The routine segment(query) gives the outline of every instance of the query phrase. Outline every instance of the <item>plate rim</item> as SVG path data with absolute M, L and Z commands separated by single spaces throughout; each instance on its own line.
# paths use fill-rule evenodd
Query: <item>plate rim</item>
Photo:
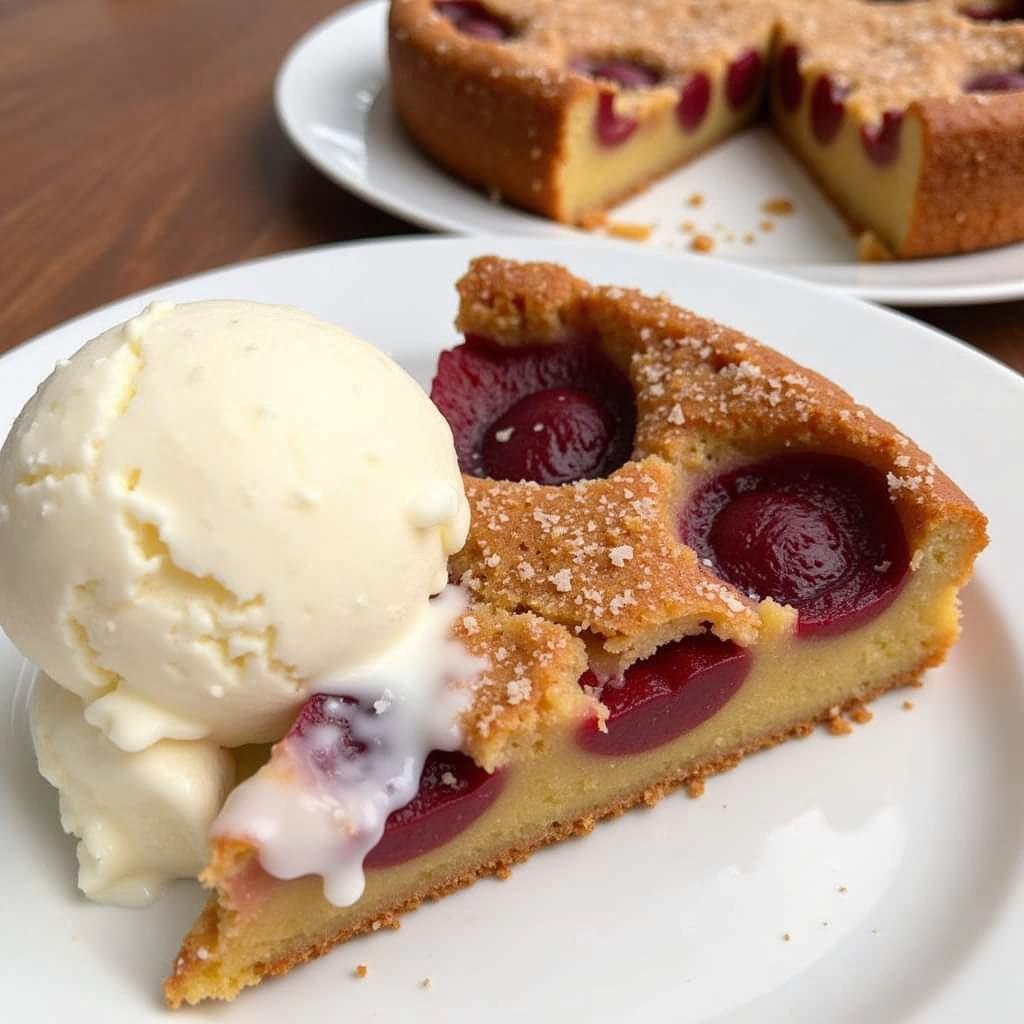
M 72 330 L 76 324 L 93 317 L 101 317 L 116 307 L 138 302 L 141 297 L 224 273 L 247 269 L 256 266 L 329 259 L 333 253 L 395 247 L 471 249 L 489 246 L 500 252 L 504 247 L 539 248 L 544 244 L 537 239 L 518 236 L 456 237 L 452 238 L 413 236 L 370 240 L 354 243 L 334 243 L 309 249 L 271 255 L 201 272 L 148 288 L 97 307 L 63 322 L 25 341 L 0 357 L 0 371 L 28 356 L 29 351 L 40 343 L 50 342 Z M 904 313 L 871 306 L 834 290 L 757 267 L 725 263 L 709 264 L 699 257 L 680 254 L 707 273 L 712 265 L 714 274 L 736 278 L 783 279 L 788 289 L 816 293 L 831 305 L 858 311 L 856 315 L 882 323 L 893 317 L 900 321 L 902 332 L 921 336 L 913 344 L 924 346 L 928 340 L 925 335 L 938 335 L 953 347 L 941 349 L 968 358 L 979 374 L 988 374 L 990 365 L 996 367 L 1003 382 L 1011 382 L 1015 392 L 1024 395 L 1024 378 L 991 357 Z M 943 1011 L 947 997 L 962 984 L 972 984 L 970 963 L 975 963 L 985 950 L 991 951 L 988 943 L 1007 941 L 1002 934 L 1011 909 L 1024 907 L 1024 888 L 1020 881 L 1024 863 L 1023 859 L 1017 861 L 1014 887 L 1007 890 L 1007 905 L 1000 907 L 1000 917 L 982 934 L 954 973 L 928 1000 L 921 1003 L 904 1018 L 905 1024 L 936 1020 L 931 1013 Z M 553 247 L 561 251 L 548 258 L 571 260 L 573 251 L 593 260 L 600 259 L 595 250 L 584 241 L 568 239 L 555 242 Z M 647 262 L 669 265 L 674 258 L 652 249 L 644 256 Z M 1024 925 L 1022 921 L 1008 937 L 1018 945 L 1024 938 Z M 1017 417 L 1024 423 L 1023 403 Z M 0 383 L 0 391 L 8 389 Z M 1001 934 L 996 935 L 998 922 Z
M 293 43 L 278 68 L 273 87 L 274 107 L 278 120 L 288 138 L 303 157 L 331 181 L 373 206 L 407 221 L 412 225 L 436 232 L 482 238 L 493 237 L 548 238 L 542 231 L 493 232 L 456 217 L 430 214 L 426 209 L 393 192 L 377 188 L 363 175 L 353 174 L 322 157 L 308 137 L 288 100 L 288 90 L 298 67 L 302 66 L 309 48 L 322 34 L 335 30 L 338 24 L 351 19 L 370 18 L 376 9 L 384 16 L 389 0 L 357 0 L 317 22 Z M 813 273 L 827 267 L 851 273 L 866 266 L 857 262 L 833 263 L 786 263 L 786 270 L 775 271 L 782 276 L 795 278 L 864 300 L 889 306 L 948 306 L 964 304 L 988 304 L 1024 298 L 1024 273 L 1018 280 L 1007 280 L 992 284 L 948 285 L 864 284 L 823 280 Z M 592 244 L 635 250 L 636 243 L 577 231 L 545 220 L 540 226 L 552 230 L 551 239 L 586 239 Z M 919 266 L 948 259 L 969 258 L 974 252 L 949 256 L 893 262 L 892 266 Z M 765 265 L 725 259 L 721 261 L 761 269 Z M 689 255 L 659 246 L 672 258 Z M 390 92 L 385 73 L 383 91 Z M 1024 257 L 1024 242 L 1010 244 L 1020 246 Z M 977 253 L 998 251 L 999 247 Z
M 309 256 L 340 250 L 424 244 L 455 245 L 466 243 L 494 246 L 497 252 L 504 245 L 524 245 L 533 242 L 571 249 L 590 247 L 586 238 L 542 239 L 527 235 L 485 234 L 464 235 L 451 232 L 436 232 L 428 235 L 404 234 L 331 242 L 262 255 L 205 269 L 148 285 L 76 314 L 19 341 L 12 347 L 0 353 L 0 366 L 30 347 L 54 334 L 124 303 L 141 300 L 167 289 L 174 288 L 220 273 L 292 260 L 301 260 Z M 872 306 L 881 314 L 894 317 L 953 346 L 999 371 L 1006 379 L 1024 387 L 1024 376 L 995 357 L 950 332 L 919 319 L 911 313 L 889 307 L 883 303 L 867 302 L 847 291 L 755 264 L 720 261 L 716 266 L 729 268 L 728 273 L 751 274 L 805 287 L 855 307 Z M 650 249 L 643 252 L 657 259 L 674 260 L 686 265 L 704 266 L 708 263 L 701 256 Z M 630 245 L 609 240 L 608 250 L 637 253 Z M 359 0 L 354 6 L 374 5 L 381 0 Z

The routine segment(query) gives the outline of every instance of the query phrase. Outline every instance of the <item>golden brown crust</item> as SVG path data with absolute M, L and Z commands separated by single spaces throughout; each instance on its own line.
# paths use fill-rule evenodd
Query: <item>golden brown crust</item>
M 282 974 L 361 934 L 400 926 L 400 916 L 419 908 L 425 901 L 438 899 L 487 876 L 507 877 L 512 867 L 527 860 L 537 850 L 567 838 L 589 834 L 599 821 L 614 818 L 641 804 L 651 807 L 675 790 L 737 766 L 744 757 L 794 738 L 809 735 L 816 724 L 835 721 L 838 709 L 829 706 L 812 718 L 755 739 L 738 749 L 657 779 L 643 789 L 581 817 L 555 825 L 544 834 L 530 839 L 447 879 L 426 885 L 421 891 L 308 945 L 284 951 L 268 963 L 253 964 L 250 978 L 219 979 L 212 985 L 207 977 L 220 940 L 223 923 L 229 921 L 233 912 L 228 895 L 234 879 L 257 866 L 255 849 L 240 841 L 218 840 L 211 863 L 202 876 L 203 883 L 217 890 L 185 939 L 163 990 L 168 1007 L 174 1008 L 212 998 L 233 999 L 243 987 Z M 840 710 L 852 710 L 896 687 L 916 684 L 923 671 L 942 661 L 946 651 L 934 652 L 916 668 L 848 701 Z M 287 885 L 273 880 L 268 877 L 268 884 Z
M 604 718 L 604 707 L 580 688 L 578 681 L 588 665 L 584 643 L 560 626 L 531 614 L 513 614 L 485 604 L 476 604 L 456 623 L 455 634 L 472 654 L 486 660 L 487 666 L 475 681 L 472 704 L 462 719 L 465 751 L 486 770 L 493 771 L 512 760 L 530 755 L 535 736 L 542 730 L 589 716 Z
M 1024 98 L 1019 94 L 965 96 L 957 100 L 935 99 L 912 104 L 909 115 L 921 120 L 924 149 L 922 170 L 909 230 L 898 255 L 905 257 L 921 257 L 971 251 L 1024 239 Z
M 465 478 L 473 525 L 465 548 L 449 562 L 458 581 L 482 599 L 507 609 L 527 608 L 580 634 L 595 634 L 623 668 L 669 641 L 702 631 L 705 622 L 719 635 L 746 645 L 755 642 L 760 623 L 752 601 L 703 567 L 693 550 L 680 543 L 675 519 L 679 501 L 679 477 L 665 461 L 654 458 L 627 464 L 607 479 L 583 481 L 562 487 Z
M 520 63 L 503 47 L 476 42 L 460 34 L 442 17 L 433 13 L 433 4 L 427 0 L 408 0 L 391 4 L 389 23 L 389 54 L 393 103 L 407 130 L 427 154 L 497 200 L 503 199 L 553 219 L 561 219 L 557 191 L 557 169 L 563 159 L 565 119 L 569 105 L 586 85 L 561 74 L 526 76 L 508 88 Z

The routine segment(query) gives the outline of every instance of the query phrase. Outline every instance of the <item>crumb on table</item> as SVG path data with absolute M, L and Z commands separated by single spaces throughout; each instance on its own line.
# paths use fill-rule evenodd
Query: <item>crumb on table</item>
M 756 240 L 756 236 L 751 232 L 745 232 L 742 239 L 744 243 L 749 245 L 754 243 Z
M 695 799 L 701 797 L 705 791 L 705 779 L 702 777 L 697 777 L 688 781 L 687 786 L 687 792 L 690 797 Z
M 360 963 L 356 965 L 354 973 L 356 977 L 361 979 L 366 977 L 368 973 L 368 966 L 364 963 Z
M 790 942 L 791 940 L 791 936 L 789 932 L 785 932 L 782 937 L 784 942 Z
M 422 979 L 420 984 L 422 988 L 426 989 L 430 989 L 433 987 L 433 983 L 431 977 L 426 977 Z
M 759 229 L 763 232 L 767 233 L 773 231 L 775 227 L 774 221 L 767 219 L 763 219 L 759 225 Z
M 915 706 L 913 702 L 909 700 L 904 700 L 902 703 L 902 709 L 906 711 L 912 710 Z
M 688 205 L 695 208 L 703 206 L 705 199 L 704 194 L 696 192 L 689 196 L 687 201 Z
M 690 247 L 693 251 L 705 253 L 713 251 L 715 244 L 714 239 L 705 234 L 697 234 L 692 241 Z
M 684 220 L 680 225 L 679 230 L 684 233 L 692 233 L 695 229 L 695 225 L 693 221 L 689 220 Z

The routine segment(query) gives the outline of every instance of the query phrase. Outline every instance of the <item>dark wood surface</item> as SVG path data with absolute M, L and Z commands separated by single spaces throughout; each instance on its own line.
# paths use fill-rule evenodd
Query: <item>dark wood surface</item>
M 0 352 L 79 313 L 142 288 L 236 261 L 322 243 L 416 232 L 415 228 L 368 205 L 321 177 L 290 145 L 276 122 L 272 102 L 273 79 L 284 54 L 303 32 L 344 4 L 337 0 L 0 0 Z M 1024 301 L 982 306 L 909 310 L 1024 373 Z

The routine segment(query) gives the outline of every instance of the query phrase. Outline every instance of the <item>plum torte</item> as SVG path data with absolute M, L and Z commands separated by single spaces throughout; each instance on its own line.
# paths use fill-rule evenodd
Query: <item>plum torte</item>
M 393 0 L 388 34 L 394 107 L 413 139 L 433 158 L 463 179 L 530 211 L 573 225 L 594 222 L 611 206 L 736 131 L 754 117 L 766 96 L 777 132 L 848 220 L 862 231 L 863 254 L 920 257 L 974 250 L 1024 239 L 1024 22 L 1024 6 L 1014 0 L 917 0 L 876 4 L 860 0 L 719 0 L 641 0 L 626 5 L 613 0 Z
M 432 395 L 452 427 L 473 515 L 468 543 L 450 562 L 450 575 L 472 602 L 456 621 L 455 634 L 482 663 L 472 681 L 457 750 L 431 753 L 412 801 L 392 814 L 381 839 L 365 856 L 365 888 L 355 900 L 325 898 L 325 876 L 274 877 L 270 847 L 235 818 L 215 826 L 212 857 L 201 877 L 213 895 L 184 943 L 165 988 L 170 1005 L 226 997 L 320 954 L 353 936 L 398 924 L 398 915 L 488 874 L 502 875 L 540 846 L 589 831 L 596 822 L 736 764 L 744 755 L 806 732 L 939 664 L 959 632 L 958 594 L 986 540 L 986 519 L 925 452 L 829 381 L 736 331 L 634 290 L 590 286 L 556 265 L 485 258 L 476 260 L 459 283 L 461 345 L 441 355 Z M 297 804 L 308 796 L 329 800 L 338 776 L 366 755 L 352 724 L 370 710 L 344 697 L 319 694 L 309 700 L 269 761 L 228 799 L 272 781 Z

